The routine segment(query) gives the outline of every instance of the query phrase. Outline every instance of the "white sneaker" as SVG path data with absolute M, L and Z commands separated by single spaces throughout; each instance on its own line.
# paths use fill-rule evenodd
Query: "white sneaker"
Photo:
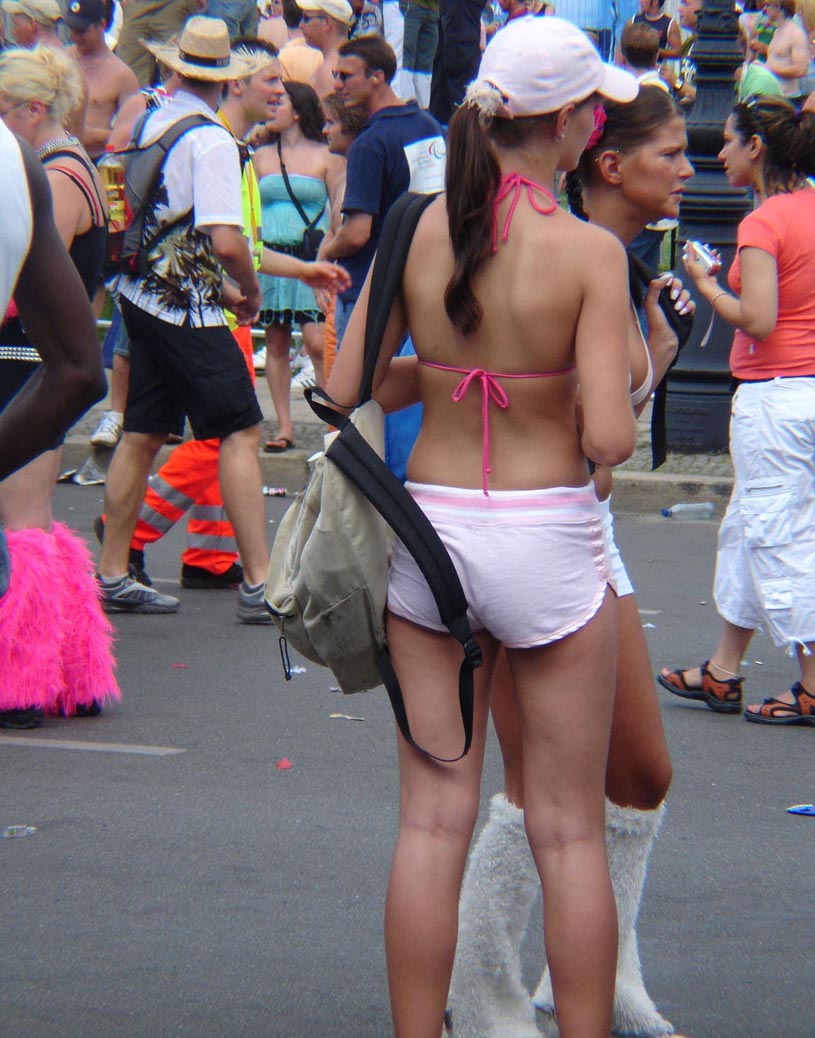
M 123 416 L 120 412 L 108 411 L 103 413 L 100 421 L 90 440 L 91 445 L 115 447 L 121 437 L 123 429 Z
M 314 369 L 312 362 L 309 360 L 300 370 L 292 380 L 292 386 L 298 389 L 314 388 L 317 384 Z
M 254 353 L 253 362 L 254 372 L 260 372 L 265 371 L 266 365 L 266 347 L 264 346 Z
M 292 375 L 295 375 L 301 371 L 306 365 L 310 364 L 310 359 L 306 353 L 301 350 L 290 355 L 290 367 Z

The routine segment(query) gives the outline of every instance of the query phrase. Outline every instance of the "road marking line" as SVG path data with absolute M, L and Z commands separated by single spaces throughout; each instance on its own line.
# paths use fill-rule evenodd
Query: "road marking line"
M 78 741 L 18 736 L 0 736 L 0 744 L 5 746 L 16 745 L 31 748 L 131 754 L 154 756 L 167 756 L 187 752 L 185 749 L 148 745 Z

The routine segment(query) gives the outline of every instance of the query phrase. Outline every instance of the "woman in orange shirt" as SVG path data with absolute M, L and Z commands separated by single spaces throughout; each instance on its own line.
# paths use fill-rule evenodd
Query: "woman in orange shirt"
M 695 669 L 663 670 L 657 680 L 673 694 L 702 702 L 718 713 L 740 713 L 744 678 L 739 675 L 740 663 L 756 628 L 762 624 L 777 645 L 796 652 L 801 676 L 791 689 L 744 710 L 746 720 L 773 725 L 815 725 L 815 379 L 815 297 L 812 292 L 812 273 L 815 268 L 815 192 L 806 179 L 815 173 L 815 113 L 797 113 L 791 104 L 779 98 L 759 97 L 737 105 L 727 120 L 720 157 L 731 186 L 752 187 L 760 204 L 739 226 L 737 255 L 728 275 L 729 292 L 705 268 L 691 246 L 684 263 L 700 294 L 720 317 L 736 328 L 730 359 L 731 369 L 738 384 L 732 407 L 730 446 L 736 478 L 730 503 L 720 529 L 714 595 L 724 628 L 712 657 Z

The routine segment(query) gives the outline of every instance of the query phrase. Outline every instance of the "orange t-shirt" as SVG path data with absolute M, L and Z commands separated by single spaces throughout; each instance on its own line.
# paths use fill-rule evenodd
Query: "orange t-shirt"
M 769 379 L 780 376 L 815 375 L 815 189 L 805 188 L 792 193 L 774 195 L 746 217 L 738 227 L 737 248 L 756 247 L 774 256 L 778 271 L 778 318 L 772 333 L 763 341 L 754 340 L 740 330 L 736 330 L 730 356 L 730 368 L 735 377 L 747 380 Z M 728 283 L 735 293 L 741 293 L 739 252 L 728 274 Z

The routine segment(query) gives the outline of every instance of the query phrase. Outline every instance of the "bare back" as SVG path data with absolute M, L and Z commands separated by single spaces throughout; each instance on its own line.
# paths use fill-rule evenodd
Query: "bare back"
M 578 221 L 560 208 L 550 215 L 537 213 L 522 195 L 507 238 L 481 267 L 473 285 L 484 312 L 481 327 L 467 339 L 452 326 L 444 309 L 443 291 L 454 269 L 443 198 L 430 206 L 417 229 L 403 280 L 406 317 L 420 361 L 419 376 L 424 413 L 422 429 L 410 461 L 408 477 L 419 482 L 471 487 L 481 486 L 484 445 L 481 384 L 473 383 L 457 404 L 450 397 L 465 375 L 429 367 L 427 363 L 485 372 L 546 376 L 496 380 L 508 399 L 505 409 L 491 399 L 488 409 L 491 488 L 520 489 L 586 484 L 588 475 L 578 416 L 578 383 L 582 400 L 582 425 L 601 449 L 614 451 L 634 422 L 629 401 L 628 292 L 622 247 L 609 233 Z M 498 212 L 502 227 L 509 201 Z

